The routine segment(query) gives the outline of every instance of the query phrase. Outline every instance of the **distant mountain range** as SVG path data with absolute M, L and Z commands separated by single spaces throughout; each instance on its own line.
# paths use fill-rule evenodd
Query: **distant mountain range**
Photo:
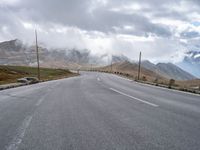
M 153 71 L 162 76 L 166 78 L 172 78 L 178 80 L 191 80 L 196 78 L 196 77 L 187 72 L 175 65 L 171 63 L 160 63 L 156 64 L 156 65 L 148 61 L 143 61 L 141 64 L 141 66 L 145 68 Z
M 41 66 L 45 67 L 62 68 L 79 68 L 82 66 L 86 66 L 91 63 L 96 64 L 97 64 L 101 63 L 101 58 L 93 56 L 90 55 L 90 51 L 89 51 L 85 49 L 81 50 L 73 49 L 48 49 L 41 47 L 39 47 L 39 54 Z M 0 43 L 0 64 L 5 65 L 22 65 L 35 66 L 36 64 L 36 53 L 35 46 L 31 46 L 25 45 L 19 40 L 15 40 L 7 41 Z
M 133 62 L 134 63 L 132 63 L 128 61 L 125 61 L 121 62 L 117 62 L 113 64 L 112 63 L 112 68 L 111 65 L 99 68 L 104 70 L 106 71 L 119 72 L 120 72 L 134 76 L 134 78 L 137 78 L 138 72 L 138 64 Z M 164 78 L 164 77 L 149 69 L 147 69 L 143 67 L 141 69 L 141 77 L 145 76 L 148 80 L 154 81 L 156 78 L 164 80 L 167 78 Z
M 121 62 L 130 61 L 129 58 L 123 55 L 115 56 L 117 55 L 112 55 L 112 63 L 116 63 Z
M 183 70 L 177 66 L 173 64 L 169 63 L 162 63 L 154 64 L 149 61 L 142 61 L 141 64 L 141 76 L 145 76 L 146 77 L 150 80 L 155 80 L 156 78 L 164 80 L 172 79 L 179 80 L 191 80 L 195 79 L 195 77 L 187 72 Z M 138 73 L 138 63 L 132 62 L 132 63 L 128 61 L 123 61 L 125 62 L 117 62 L 113 64 L 112 65 L 112 71 L 117 72 L 124 72 L 130 74 L 131 74 L 136 77 L 137 77 Z M 111 65 L 101 68 L 108 71 L 111 71 Z
M 39 47 L 40 60 L 41 66 L 45 67 L 60 68 L 65 68 L 74 69 L 88 67 L 92 64 L 95 66 L 105 65 L 105 57 L 108 57 L 108 55 L 96 56 L 91 55 L 90 51 L 85 49 L 81 50 L 73 49 L 50 49 Z M 36 66 L 36 59 L 35 46 L 31 46 L 23 44 L 20 40 L 16 39 L 15 40 L 7 41 L 0 43 L 0 65 L 21 65 Z M 155 65 L 149 61 L 142 61 L 142 70 L 144 74 L 154 78 L 155 76 L 168 79 L 171 78 L 178 80 L 190 80 L 195 78 L 194 76 L 175 65 L 170 63 L 159 63 Z M 136 73 L 138 67 L 137 63 L 129 63 L 132 61 L 129 58 L 123 55 L 118 56 L 114 55 L 112 57 L 113 68 L 120 70 L 122 70 Z M 194 61 L 190 59 L 193 59 L 197 62 L 194 62 L 199 65 L 199 60 L 200 58 L 198 54 L 192 54 L 191 53 L 192 57 L 184 59 L 185 63 L 187 62 L 189 64 Z M 186 67 L 182 64 L 178 65 L 182 67 Z

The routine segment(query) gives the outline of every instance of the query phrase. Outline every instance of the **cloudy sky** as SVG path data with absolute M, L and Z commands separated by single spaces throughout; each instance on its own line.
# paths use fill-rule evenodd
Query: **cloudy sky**
M 50 47 L 88 49 L 94 54 L 98 54 L 98 55 L 106 53 L 111 54 L 122 54 L 127 56 L 132 59 L 136 59 L 138 57 L 139 51 L 142 51 L 144 59 L 148 59 L 154 62 L 175 62 L 180 61 L 184 57 L 184 53 L 190 50 L 194 50 L 199 51 L 200 47 L 200 0 L 0 0 L 0 41 L 8 40 L 17 38 L 27 43 L 34 43 L 34 29 L 37 28 L 39 41 L 47 47 Z

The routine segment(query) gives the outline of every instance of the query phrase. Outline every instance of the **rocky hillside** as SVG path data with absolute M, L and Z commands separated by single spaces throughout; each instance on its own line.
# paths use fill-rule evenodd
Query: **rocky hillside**
M 195 77 L 189 73 L 183 70 L 177 66 L 171 63 L 158 63 L 156 66 L 159 72 L 160 73 L 164 76 L 168 78 L 172 78 L 178 80 L 190 80 L 195 79 Z
M 195 79 L 195 77 L 187 72 L 183 70 L 177 66 L 173 64 L 169 63 L 159 63 L 156 65 L 152 63 L 149 61 L 143 61 L 141 64 L 141 77 L 144 76 L 148 78 L 150 80 L 155 80 L 156 78 L 166 80 L 170 79 L 181 80 L 190 80 Z M 127 62 L 129 61 L 124 61 L 126 62 L 122 62 L 114 63 L 112 66 L 112 71 L 116 72 L 116 71 L 128 73 L 134 76 L 135 77 L 137 77 L 138 71 L 138 64 L 133 62 L 134 63 Z M 111 67 L 110 65 L 102 68 L 105 70 L 110 71 L 111 71 Z
M 157 73 L 158 74 L 166 78 L 172 78 L 176 80 L 191 80 L 197 78 L 195 77 L 189 73 L 185 71 L 179 67 L 171 63 L 160 63 L 156 64 L 156 65 L 152 63 L 149 61 L 143 61 L 141 64 L 142 67 Z
M 112 71 L 115 72 L 121 72 L 126 73 L 131 75 L 135 78 L 137 78 L 138 74 L 138 64 L 129 62 L 130 61 L 124 61 L 126 62 L 122 62 L 114 63 L 112 66 Z M 156 72 L 150 70 L 143 67 L 141 69 L 141 78 L 144 77 L 148 80 L 154 81 L 156 78 L 160 79 L 165 80 L 166 78 L 158 74 L 156 74 Z M 100 68 L 107 71 L 111 71 L 111 66 L 107 66 L 105 67 Z
M 39 47 L 39 54 L 41 66 L 45 67 L 56 68 L 70 68 L 68 69 L 75 68 L 79 68 L 90 63 L 99 63 L 101 59 L 95 58 L 93 58 L 88 50 L 66 49 L 48 49 L 41 47 Z M 16 40 L 7 41 L 0 43 L 0 64 L 3 65 L 16 65 L 35 66 L 36 64 L 36 57 L 35 46 L 29 46 L 25 45 L 20 41 L 16 39 Z

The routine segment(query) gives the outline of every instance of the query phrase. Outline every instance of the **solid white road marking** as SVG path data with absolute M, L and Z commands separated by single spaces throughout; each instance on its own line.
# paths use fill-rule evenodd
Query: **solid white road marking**
M 25 134 L 26 130 L 28 127 L 32 119 L 32 116 L 29 116 L 25 118 L 22 124 L 18 130 L 16 135 L 13 139 L 8 147 L 6 147 L 6 150 L 17 150 L 18 148 L 18 147 L 22 141 L 23 138 Z
M 156 88 L 165 90 L 174 92 L 186 94 L 196 96 L 200 96 L 199 94 L 196 94 L 187 92 L 174 89 L 169 89 L 165 87 L 157 86 L 145 83 L 136 82 L 136 81 L 130 79 L 124 78 L 126 77 L 116 75 L 116 77 L 120 78 L 124 80 L 130 81 L 134 81 L 134 83 L 139 84 L 144 86 L 148 86 Z
M 146 101 L 135 97 L 129 95 L 115 89 L 111 88 L 109 89 L 120 94 L 128 97 L 141 102 L 149 105 L 154 107 L 158 107 L 159 105 Z

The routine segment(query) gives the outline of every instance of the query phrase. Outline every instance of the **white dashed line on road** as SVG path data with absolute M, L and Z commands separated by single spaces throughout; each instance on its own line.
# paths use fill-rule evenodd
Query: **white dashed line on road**
M 117 90 L 113 88 L 111 88 L 109 89 L 115 92 L 128 97 L 141 102 L 149 105 L 154 107 L 158 107 L 159 105 L 146 101 L 132 96 Z
M 29 116 L 25 118 L 21 126 L 18 128 L 17 133 L 16 135 L 10 143 L 8 147 L 6 147 L 6 150 L 17 150 L 19 145 L 20 145 L 25 134 L 26 130 L 28 127 L 32 119 L 32 116 Z
M 42 102 L 44 99 L 44 97 L 41 98 L 37 101 L 36 106 L 39 106 Z

